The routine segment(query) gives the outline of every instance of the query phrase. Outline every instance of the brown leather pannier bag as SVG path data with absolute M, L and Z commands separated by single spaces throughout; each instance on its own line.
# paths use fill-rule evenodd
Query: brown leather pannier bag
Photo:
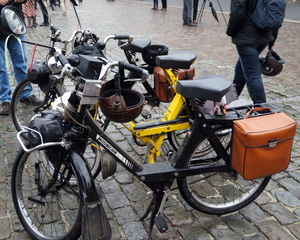
M 297 123 L 283 112 L 278 113 L 268 108 L 255 108 L 246 114 L 244 119 L 234 121 L 232 151 L 231 155 L 232 159 L 232 168 L 247 180 L 255 179 L 268 176 L 285 170 L 289 164 L 293 141 L 296 131 Z M 256 112 L 260 116 L 250 116 Z
M 163 69 L 160 67 L 156 66 L 153 71 L 154 77 L 154 84 L 155 94 L 158 99 L 162 102 L 171 102 L 175 95 L 175 92 L 173 88 L 168 82 L 165 76 Z M 192 80 L 195 74 L 195 69 L 193 65 L 191 65 L 190 69 L 179 69 L 178 79 L 181 80 Z

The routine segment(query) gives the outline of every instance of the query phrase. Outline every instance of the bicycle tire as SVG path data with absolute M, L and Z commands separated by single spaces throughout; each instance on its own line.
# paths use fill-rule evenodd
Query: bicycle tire
M 233 171 L 231 173 L 225 172 L 219 172 L 217 171 L 193 176 L 188 176 L 182 179 L 177 179 L 178 187 L 181 194 L 184 199 L 190 206 L 199 211 L 207 214 L 218 215 L 227 214 L 238 210 L 246 206 L 256 199 L 260 195 L 267 185 L 270 180 L 271 176 L 266 177 L 254 180 L 246 180 L 240 175 Z M 189 166 L 197 165 L 201 164 L 205 165 L 212 164 L 226 164 L 222 159 L 218 159 L 214 150 L 208 147 L 210 144 L 206 138 L 201 140 L 195 150 L 193 150 L 194 154 L 189 163 Z M 229 153 L 230 149 L 232 136 L 232 129 L 227 127 L 223 129 L 221 128 L 215 130 L 216 135 L 223 135 L 219 139 Z M 203 151 L 200 149 L 211 149 L 208 151 Z M 196 151 L 199 151 L 206 154 L 200 154 Z
M 183 129 L 177 130 L 170 132 L 167 133 L 167 136 L 168 140 L 174 151 L 177 151 L 181 145 L 186 134 L 189 130 L 189 128 L 187 129 Z M 177 117 L 177 119 L 181 117 L 179 116 L 186 116 L 190 115 L 186 112 L 188 112 L 184 106 L 183 109 L 179 114 Z
M 22 149 L 19 151 L 13 166 L 11 183 L 12 189 L 12 197 L 16 212 L 23 226 L 32 239 L 46 240 L 55 239 L 65 240 L 78 239 L 81 234 L 82 209 L 83 203 L 79 197 L 83 194 L 78 183 L 80 181 L 79 177 L 71 170 L 71 166 L 64 165 L 58 175 L 58 179 L 50 190 L 46 192 L 45 188 L 52 179 L 52 174 L 50 169 L 54 166 L 46 155 L 47 148 L 40 150 L 36 150 L 30 153 L 26 152 Z M 68 181 L 72 178 L 72 184 Z M 74 191 L 80 195 L 74 194 Z M 49 151 L 53 149 L 48 148 Z
M 39 113 L 33 110 L 37 107 L 29 105 L 20 102 L 20 96 L 26 86 L 31 85 L 32 87 L 32 91 L 31 93 L 33 94 L 41 101 L 45 99 L 45 94 L 40 88 L 37 84 L 31 84 L 29 78 L 26 78 L 20 82 L 16 87 L 13 93 L 11 103 L 11 114 L 13 123 L 18 132 L 19 131 L 23 130 L 23 126 L 28 126 L 28 124 L 34 115 Z M 39 112 L 46 109 L 45 107 L 42 107 Z

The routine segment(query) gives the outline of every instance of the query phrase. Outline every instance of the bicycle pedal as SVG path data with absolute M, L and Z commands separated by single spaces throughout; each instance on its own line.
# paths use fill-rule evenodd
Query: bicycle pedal
M 174 152 L 173 148 L 172 147 L 168 141 L 164 141 L 161 146 L 161 151 L 163 155 L 169 155 L 170 152 Z
M 167 231 L 168 230 L 168 226 L 166 221 L 164 217 L 160 214 L 159 214 L 155 217 L 154 222 L 158 230 L 162 233 Z
M 151 118 L 151 114 L 150 111 L 146 110 L 142 110 L 141 114 L 144 119 L 150 119 Z

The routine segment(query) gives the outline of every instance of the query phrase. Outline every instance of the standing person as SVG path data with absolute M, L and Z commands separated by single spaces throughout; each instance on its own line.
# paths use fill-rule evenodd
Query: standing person
M 253 12 L 256 6 L 257 0 L 231 0 L 231 4 L 230 17 L 227 29 L 226 34 L 232 38 L 232 41 L 236 46 L 239 57 L 235 67 L 235 74 L 233 82 L 236 86 L 237 94 L 240 95 L 245 85 L 246 85 L 250 96 L 254 104 L 266 102 L 266 97 L 263 84 L 259 60 L 259 54 L 269 45 L 270 49 L 273 46 L 278 34 L 278 30 L 274 31 L 270 30 L 270 31 L 263 30 L 256 28 L 250 19 L 249 14 Z
M 167 9 L 167 0 L 161 0 L 162 2 L 162 9 L 159 10 L 163 11 L 166 11 Z
M 197 20 L 198 6 L 199 0 L 193 0 L 193 23 L 197 24 Z
M 40 6 L 41 12 L 42 10 L 43 18 L 43 23 L 38 26 L 48 26 L 49 24 L 49 20 L 47 8 L 45 6 L 43 2 L 43 0 L 37 0 Z
M 27 0 L 27 2 L 23 4 L 22 5 L 22 10 L 28 22 L 27 28 L 35 27 L 37 26 L 36 19 L 36 12 L 34 0 Z
M 193 4 L 193 0 L 183 0 L 183 12 L 182 10 L 183 25 L 185 25 L 191 27 L 195 27 L 198 25 L 194 23 L 192 21 L 192 14 Z
M 153 0 L 153 4 L 154 4 L 153 8 L 150 10 L 158 10 L 158 0 Z
M 9 78 L 8 74 L 6 70 L 5 49 L 5 43 L 7 38 L 10 34 L 3 29 L 2 23 L 0 20 L 0 115 L 7 115 L 10 113 L 11 89 L 9 83 Z M 10 56 L 13 68 L 14 75 L 18 83 L 24 79 L 27 75 L 27 66 L 26 68 L 27 58 L 25 49 L 25 45 L 26 44 L 22 43 L 22 49 L 17 39 L 13 36 L 10 36 L 7 42 L 7 46 Z M 26 87 L 21 95 L 20 101 L 29 104 L 39 104 L 35 96 L 31 94 L 31 86 Z M 11 5 L 15 7 L 19 11 L 20 15 L 24 17 L 22 11 L 22 4 L 24 0 L 0 0 L 0 15 L 2 9 L 7 5 Z M 19 39 L 24 40 L 24 35 L 21 35 Z

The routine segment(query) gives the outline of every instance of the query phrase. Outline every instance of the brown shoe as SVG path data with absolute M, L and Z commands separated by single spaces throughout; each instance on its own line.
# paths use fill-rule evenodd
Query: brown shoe
M 31 96 L 23 99 L 20 99 L 20 102 L 26 104 L 26 105 L 37 106 L 41 105 L 42 101 L 38 100 L 36 96 L 32 94 Z
M 11 107 L 11 104 L 8 102 L 1 102 L 0 105 L 0 115 L 9 115 Z

